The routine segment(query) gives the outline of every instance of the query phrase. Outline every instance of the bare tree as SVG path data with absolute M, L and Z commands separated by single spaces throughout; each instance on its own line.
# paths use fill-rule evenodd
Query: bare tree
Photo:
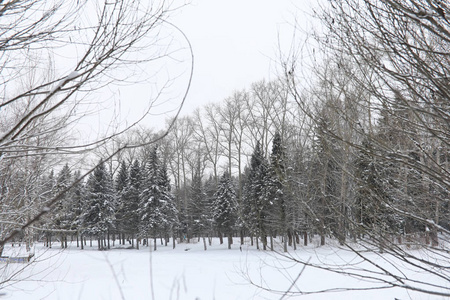
M 40 175 L 58 159 L 72 155 L 86 154 L 125 133 L 149 115 L 158 100 L 164 97 L 165 88 L 174 78 L 167 78 L 157 92 L 150 96 L 142 108 L 142 114 L 134 118 L 131 123 L 119 123 L 114 120 L 120 117 L 120 112 L 115 112 L 106 127 L 92 138 L 79 135 L 68 136 L 79 124 L 99 122 L 98 116 L 104 103 L 98 100 L 97 91 L 113 90 L 114 86 L 132 84 L 150 84 L 153 75 L 143 70 L 151 64 L 162 64 L 172 59 L 178 49 L 167 37 L 175 33 L 188 44 L 187 50 L 191 52 L 189 42 L 181 30 L 168 21 L 171 11 L 177 8 L 165 1 L 144 3 L 140 1 L 78 1 L 69 3 L 65 1 L 18 0 L 1 2 L 0 13 L 3 22 L 0 28 L 0 66 L 2 75 L 0 81 L 0 110 L 3 116 L 0 122 L 0 167 L 2 171 L 0 204 L 2 208 L 0 248 L 16 237 L 32 228 L 71 188 L 83 180 L 94 170 L 95 166 L 77 178 L 72 185 L 50 197 L 42 197 L 43 191 L 26 194 L 27 189 L 13 196 L 11 189 L 21 177 L 36 186 L 37 182 L 33 178 Z M 125 149 L 152 143 L 166 135 L 167 131 L 160 135 L 130 143 L 118 144 L 113 150 L 102 158 L 99 165 L 110 159 Z M 34 165 L 34 170 L 24 166 L 31 175 L 15 173 L 12 168 L 23 162 Z M 186 91 L 188 91 L 192 74 L 193 54 L 189 68 Z M 23 211 L 24 205 L 28 205 L 33 200 L 32 211 Z M 186 95 L 180 97 L 178 108 L 182 106 Z M 109 101 L 118 96 L 110 95 Z M 175 110 L 175 120 L 179 110 Z M 115 107 L 109 103 L 108 108 Z M 167 128 L 171 130 L 172 122 Z
M 321 126 L 324 140 L 335 142 L 338 148 L 326 157 L 335 159 L 341 170 L 340 185 L 340 199 L 345 194 L 352 199 L 355 195 L 342 193 L 344 188 L 351 192 L 352 184 L 372 200 L 371 206 L 363 205 L 350 214 L 337 208 L 332 209 L 353 229 L 360 229 L 367 236 L 358 240 L 358 249 L 350 242 L 341 239 L 344 245 L 375 267 L 366 277 L 377 278 L 384 287 L 399 287 L 432 295 L 449 296 L 448 286 L 436 282 L 449 283 L 447 240 L 449 236 L 448 213 L 449 167 L 448 163 L 450 133 L 448 74 L 450 64 L 448 52 L 450 39 L 450 23 L 447 18 L 450 8 L 444 1 L 350 0 L 340 0 L 324 5 L 317 16 L 325 26 L 325 34 L 317 34 L 318 46 L 329 59 L 325 63 L 327 67 L 331 65 L 335 73 L 318 75 L 332 87 L 329 91 L 342 91 L 344 97 L 331 93 L 327 98 L 335 103 L 327 108 L 333 110 L 320 117 L 306 104 L 295 73 L 295 57 L 283 63 L 284 71 L 293 96 L 303 110 L 319 127 L 332 113 L 331 126 Z M 401 262 L 417 272 L 428 272 L 430 281 L 416 281 L 403 274 L 394 274 L 378 265 L 361 251 L 361 247 L 367 252 L 380 251 L 393 258 L 390 262 L 394 268 Z M 364 277 L 347 268 L 324 267 L 334 271 Z M 360 168 L 365 168 L 364 172 L 352 172 L 356 152 L 362 160 L 356 160 Z M 426 256 L 408 249 L 412 245 L 425 249 Z M 325 93 L 325 89 L 316 82 L 318 89 Z M 324 101 L 318 101 L 316 106 L 323 107 Z M 345 155 L 338 158 L 334 155 L 339 152 Z M 379 271 L 387 276 L 378 276 Z

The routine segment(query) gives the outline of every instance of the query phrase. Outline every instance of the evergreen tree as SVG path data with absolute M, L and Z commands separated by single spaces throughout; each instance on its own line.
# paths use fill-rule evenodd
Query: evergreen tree
M 86 189 L 84 183 L 81 181 L 74 185 L 70 192 L 70 197 L 72 198 L 71 203 L 71 210 L 70 208 L 67 214 L 67 217 L 69 221 L 71 230 L 77 230 L 77 235 L 81 228 L 82 224 L 82 218 L 86 197 Z M 81 173 L 79 170 L 75 172 L 74 171 L 73 180 L 74 181 L 78 180 L 81 176 Z M 83 250 L 83 242 L 81 246 Z
M 243 193 L 243 211 L 241 214 L 244 223 L 247 229 L 253 234 L 260 238 L 263 244 L 264 251 L 267 247 L 268 221 L 268 212 L 270 204 L 266 191 L 267 181 L 268 163 L 264 156 L 260 143 L 258 141 L 251 158 L 250 166 L 246 180 Z
M 311 195 L 314 195 L 314 202 L 312 206 L 317 229 L 321 237 L 321 245 L 325 245 L 325 236 L 329 233 L 333 234 L 342 242 L 346 236 L 340 230 L 339 222 L 344 222 L 344 214 L 340 213 L 340 207 L 337 201 L 339 199 L 340 173 L 339 163 L 340 159 L 339 154 L 340 154 L 338 141 L 332 137 L 335 127 L 334 123 L 327 114 L 326 108 L 323 108 L 319 119 L 315 128 L 315 137 L 313 148 L 315 155 L 310 167 L 311 177 Z
M 128 187 L 128 170 L 127 166 L 125 162 L 121 162 L 120 165 L 119 171 L 115 179 L 115 192 L 117 209 L 115 219 L 116 217 L 116 229 L 120 232 L 124 232 L 124 224 L 125 220 L 124 218 L 126 206 L 125 205 Z
M 161 178 L 161 189 L 162 193 L 161 202 L 162 203 L 161 208 L 162 219 L 161 228 L 162 233 L 165 237 L 166 245 L 170 235 L 174 236 L 173 237 L 173 246 L 175 249 L 175 233 L 179 227 L 178 212 L 175 202 L 175 198 L 171 192 L 170 180 L 167 173 L 167 168 L 164 162 L 161 166 L 161 170 L 160 174 Z
M 138 160 L 135 160 L 131 167 L 129 171 L 128 183 L 122 204 L 122 220 L 121 222 L 123 231 L 131 236 L 132 247 L 134 247 L 134 240 L 135 236 L 139 231 L 140 218 L 139 209 L 140 196 L 141 192 L 142 178 L 142 173 L 140 164 Z M 139 246 L 137 243 L 137 247 Z
M 198 168 L 194 175 L 193 180 L 191 184 L 190 191 L 189 214 L 189 223 L 192 235 L 200 237 L 204 237 L 210 228 L 211 219 L 210 212 L 210 208 L 208 204 L 208 199 L 203 186 L 201 177 Z
M 270 226 L 273 232 L 279 231 L 283 235 L 285 244 L 284 245 L 284 251 L 287 251 L 286 245 L 287 239 L 287 195 L 286 191 L 287 187 L 287 179 L 285 163 L 285 152 L 280 133 L 276 131 L 273 141 L 270 165 L 267 175 L 267 184 L 266 189 L 268 198 L 272 207 L 270 219 L 271 223 Z
M 396 222 L 395 218 L 391 211 L 387 208 L 392 202 L 389 195 L 385 189 L 383 182 L 387 170 L 381 171 L 382 165 L 376 160 L 373 152 L 374 150 L 369 140 L 364 140 L 360 151 L 355 163 L 356 165 L 356 174 L 355 178 L 357 182 L 355 193 L 354 218 L 360 227 L 359 233 L 372 235 L 376 235 L 390 233 L 398 233 L 400 228 L 400 224 Z
M 162 210 L 162 195 L 163 193 L 161 185 L 162 184 L 161 175 L 160 162 L 157 155 L 157 145 L 150 151 L 145 168 L 145 174 L 142 185 L 142 191 L 140 195 L 139 211 L 140 213 L 140 235 L 143 237 L 147 237 L 151 235 L 156 239 L 157 234 L 161 227 L 163 221 Z
M 54 170 L 52 168 L 46 177 L 45 175 L 41 186 L 40 199 L 39 199 L 42 203 L 46 203 L 53 198 L 56 188 L 56 179 L 54 174 Z M 47 241 L 46 242 L 46 246 L 51 247 L 51 243 L 52 231 L 51 231 L 55 226 L 55 222 L 53 221 L 53 217 L 54 213 L 53 212 L 50 214 L 42 216 L 44 217 L 40 220 L 40 227 L 46 229 L 50 229 L 45 232 L 46 237 Z M 58 205 L 56 205 L 53 211 L 57 209 Z
M 105 237 L 114 226 L 115 216 L 115 199 L 112 180 L 110 173 L 106 169 L 104 163 L 100 163 L 89 177 L 87 184 L 87 206 L 83 216 L 83 226 L 85 229 L 85 233 L 97 237 L 99 242 L 98 246 L 101 251 L 107 247 L 103 243 Z
M 70 219 L 68 218 L 68 214 L 72 207 L 72 197 L 70 197 L 70 191 L 64 194 L 56 204 L 54 209 L 53 222 L 54 229 L 58 229 L 61 230 L 61 244 L 62 248 L 67 248 L 67 235 L 66 230 L 70 229 Z M 72 184 L 71 172 L 68 164 L 65 164 L 59 173 L 56 182 L 55 190 L 55 194 L 65 191 Z
M 212 205 L 212 210 L 214 222 L 216 227 L 220 234 L 222 233 L 228 236 L 228 248 L 231 248 L 233 228 L 236 222 L 236 217 L 237 203 L 235 189 L 231 180 L 231 178 L 227 171 L 222 176 L 219 182 L 216 193 L 214 195 L 214 201 Z

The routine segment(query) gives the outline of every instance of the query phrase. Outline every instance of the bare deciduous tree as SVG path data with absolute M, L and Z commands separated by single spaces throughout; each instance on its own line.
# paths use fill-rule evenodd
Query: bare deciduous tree
M 0 2 L 0 14 L 2 21 L 0 28 L 0 66 L 1 70 L 0 89 L 1 96 L 0 105 L 0 147 L 1 193 L 0 204 L 3 212 L 0 218 L 2 229 L 0 248 L 15 237 L 29 229 L 58 202 L 71 186 L 43 202 L 42 192 L 26 195 L 26 189 L 13 194 L 11 189 L 20 178 L 27 177 L 26 182 L 34 179 L 23 173 L 11 172 L 13 166 L 23 162 L 34 165 L 33 176 L 37 176 L 50 168 L 56 159 L 72 154 L 84 154 L 119 137 L 149 115 L 157 100 L 164 98 L 164 89 L 174 78 L 166 78 L 157 92 L 149 96 L 142 106 L 142 113 L 129 123 L 117 123 L 120 112 L 113 112 L 109 124 L 105 115 L 98 119 L 103 107 L 112 108 L 115 95 L 109 92 L 117 85 L 138 84 L 151 84 L 154 75 L 145 70 L 152 64 L 159 64 L 159 70 L 166 59 L 170 61 L 179 49 L 167 37 L 175 33 L 189 44 L 182 31 L 168 21 L 171 11 L 175 9 L 174 4 L 163 1 L 144 3 L 132 0 L 120 1 L 80 1 L 72 2 L 62 1 L 18 0 Z M 75 134 L 79 124 L 96 122 L 110 125 L 92 138 L 87 138 L 85 133 Z M 152 143 L 163 137 L 165 133 L 134 143 L 122 143 L 99 162 L 102 163 L 125 149 Z M 34 210 L 26 213 L 21 210 L 27 197 L 34 201 Z M 95 167 L 78 178 L 72 186 L 83 180 Z M 109 95 L 108 104 L 98 97 L 103 93 Z M 190 77 L 187 77 L 186 94 L 190 84 Z M 192 77 L 193 54 L 189 72 Z M 178 108 L 184 101 L 185 95 L 180 98 Z M 21 219 L 13 219 L 16 214 L 22 215 Z M 24 167 L 30 173 L 32 168 Z M 11 228 L 11 216 L 14 224 Z

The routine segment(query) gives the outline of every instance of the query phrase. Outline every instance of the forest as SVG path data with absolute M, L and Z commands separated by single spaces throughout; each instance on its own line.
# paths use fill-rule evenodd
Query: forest
M 380 116 L 372 120 L 369 111 L 363 109 L 367 100 L 354 86 L 340 86 L 343 100 L 332 99 L 316 109 L 315 114 L 319 121 L 314 122 L 292 102 L 282 81 L 254 83 L 250 91 L 240 91 L 220 103 L 200 108 L 191 116 L 185 116 L 175 121 L 174 129 L 156 145 L 123 152 L 114 160 L 99 163 L 86 181 L 77 182 L 56 204 L 54 208 L 28 238 L 45 235 L 66 242 L 67 236 L 79 235 L 102 240 L 117 234 L 139 248 L 134 239 L 160 238 L 167 241 L 172 237 L 188 241 L 193 238 L 244 236 L 251 236 L 266 249 L 268 245 L 273 249 L 273 237 L 280 237 L 284 244 L 284 251 L 300 243 L 307 244 L 309 235 L 320 235 L 322 244 L 326 244 L 326 237 L 336 238 L 342 245 L 348 240 L 368 240 L 378 247 L 394 242 L 398 243 L 439 245 L 438 232 L 449 230 L 448 192 L 431 172 L 439 166 L 448 166 L 448 154 L 440 141 L 428 136 L 427 140 L 419 140 L 426 132 L 405 134 L 417 120 L 397 98 L 390 107 L 383 107 L 372 114 Z M 70 186 L 80 177 L 80 171 L 72 170 L 67 163 L 57 172 L 44 169 L 30 186 L 14 186 L 41 197 L 21 209 L 38 211 L 42 204 Z M 133 132 L 128 139 L 139 139 L 146 132 Z M 334 95 L 334 87 L 330 87 L 327 96 Z M 416 167 L 429 168 L 428 174 Z
M 218 102 L 199 107 L 192 113 L 167 119 L 166 128 L 158 131 L 151 128 L 151 124 L 131 125 L 88 143 L 76 141 L 70 134 L 73 123 L 82 118 L 74 113 L 85 98 L 79 96 L 116 64 L 130 64 L 128 59 L 118 59 L 124 50 L 131 48 L 165 17 L 163 9 L 144 14 L 136 7 L 134 20 L 139 20 L 138 32 L 119 22 L 131 12 L 118 4 L 113 7 L 105 4 L 100 24 L 75 72 L 67 76 L 49 75 L 40 82 L 22 82 L 21 90 L 11 82 L 30 75 L 18 69 L 5 69 L 0 87 L 3 95 L 0 105 L 0 254 L 6 243 L 43 241 L 49 246 L 57 241 L 63 248 L 75 238 L 81 249 L 96 239 L 99 250 L 109 249 L 114 242 L 138 248 L 149 244 L 149 238 L 167 244 L 202 240 L 206 251 L 208 239 L 219 237 L 230 245 L 235 237 L 249 237 L 259 250 L 274 250 L 275 241 L 281 242 L 283 253 L 307 244 L 312 236 L 320 236 L 320 245 L 326 245 L 328 239 L 337 240 L 340 246 L 388 253 L 437 277 L 450 281 L 448 242 L 450 231 L 450 87 L 449 83 L 450 55 L 450 7 L 445 1 L 341 0 L 324 6 L 315 13 L 325 32 L 311 34 L 311 44 L 304 46 L 302 41 L 294 41 L 292 49 L 280 55 L 278 79 L 256 82 Z M 69 44 L 56 27 L 48 27 L 51 17 L 44 15 L 32 25 L 48 32 L 45 36 L 24 29 L 13 34 L 7 29 L 0 37 L 2 65 L 13 64 L 11 56 L 24 43 L 47 47 L 54 37 Z M 439 295 L 448 295 L 450 291 L 436 292 L 432 283 L 402 281 L 396 274 L 388 284 Z M 416 256 L 407 251 L 419 248 L 434 253 L 429 257 Z M 7 7 L 11 13 L 28 14 L 23 7 Z M 113 36 L 101 31 L 110 28 L 104 22 L 114 23 Z M 66 14 L 58 26 L 77 15 Z M 49 36 L 46 42 L 38 39 Z

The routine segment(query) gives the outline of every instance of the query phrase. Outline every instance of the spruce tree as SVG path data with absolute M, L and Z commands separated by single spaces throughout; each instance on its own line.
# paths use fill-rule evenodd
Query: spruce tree
M 365 139 L 360 150 L 355 162 L 356 171 L 355 178 L 357 181 L 355 192 L 354 218 L 359 226 L 358 235 L 368 234 L 374 241 L 378 241 L 381 249 L 383 248 L 384 240 L 386 234 L 398 234 L 402 227 L 400 219 L 388 208 L 392 205 L 392 199 L 383 183 L 386 179 L 386 175 L 389 170 L 383 168 L 382 164 L 378 161 L 374 155 L 374 149 L 369 140 Z
M 115 199 L 112 180 L 110 173 L 106 169 L 104 163 L 101 162 L 96 168 L 89 178 L 87 184 L 87 207 L 83 215 L 83 225 L 87 234 L 97 237 L 99 244 L 98 243 L 99 250 L 103 250 L 107 247 L 104 244 L 104 240 L 110 229 L 113 229 L 115 218 Z
M 75 186 L 71 189 L 70 193 L 70 197 L 72 198 L 71 204 L 71 208 L 68 212 L 68 217 L 70 224 L 70 230 L 77 230 L 77 239 L 79 233 L 82 226 L 82 215 L 84 210 L 86 195 L 86 187 L 82 181 L 75 184 Z M 75 172 L 74 171 L 73 180 L 74 181 L 78 180 L 81 176 L 81 173 L 79 170 Z M 83 250 L 83 236 L 81 236 L 81 247 Z
M 210 222 L 211 218 L 210 213 L 210 208 L 208 204 L 208 199 L 203 186 L 201 177 L 199 174 L 198 169 L 193 178 L 190 189 L 189 216 L 189 226 L 191 230 L 191 235 L 199 237 L 204 237 L 207 233 L 210 228 Z
M 251 158 L 250 166 L 243 193 L 243 211 L 241 214 L 244 223 L 248 230 L 262 240 L 264 251 L 267 247 L 268 221 L 268 211 L 270 207 L 270 203 L 266 191 L 267 181 L 268 163 L 263 153 L 260 143 L 258 141 Z
M 70 229 L 70 221 L 68 217 L 68 214 L 72 207 L 72 197 L 70 197 L 70 193 L 68 190 L 61 198 L 56 204 L 54 210 L 54 214 L 53 219 L 54 229 L 61 230 L 61 248 L 67 248 L 67 235 L 66 230 Z M 59 173 L 56 182 L 55 191 L 55 195 L 68 189 L 72 182 L 71 173 L 69 166 L 65 164 Z
M 212 205 L 212 209 L 213 217 L 216 229 L 218 230 L 220 234 L 224 234 L 228 236 L 228 248 L 231 249 L 233 228 L 234 228 L 236 221 L 237 200 L 236 198 L 235 187 L 234 187 L 230 176 L 228 172 L 225 172 L 222 176 L 219 182 L 216 193 L 214 195 L 214 200 Z
M 157 153 L 157 147 L 155 146 L 150 152 L 145 167 L 145 174 L 142 185 L 142 191 L 140 195 L 139 211 L 140 213 L 140 235 L 145 238 L 149 237 L 151 234 L 155 240 L 163 222 L 162 211 L 162 192 L 161 182 L 162 184 L 161 175 L 160 162 Z
M 122 204 L 122 227 L 125 233 L 131 235 L 131 239 L 132 247 L 134 247 L 134 242 L 136 234 L 138 234 L 140 221 L 139 206 L 141 189 L 142 181 L 142 172 L 140 164 L 138 160 L 135 160 L 132 165 L 129 171 L 128 183 Z M 139 247 L 138 243 L 136 246 Z
M 124 233 L 124 226 L 125 218 L 124 220 L 125 208 L 126 210 L 125 204 L 127 200 L 126 195 L 128 188 L 128 171 L 127 164 L 121 161 L 119 171 L 115 179 L 114 185 L 115 191 L 117 209 L 116 212 L 116 228 L 120 233 Z
M 167 173 L 167 168 L 165 163 L 161 164 L 160 174 L 161 180 L 160 184 L 162 193 L 161 202 L 161 213 L 162 217 L 161 230 L 167 244 L 171 234 L 173 238 L 173 246 L 175 249 L 175 233 L 179 227 L 178 212 L 175 202 L 175 198 L 171 192 L 170 180 Z
M 271 210 L 270 222 L 270 226 L 272 233 L 279 232 L 282 234 L 284 243 L 284 251 L 287 252 L 287 202 L 287 177 L 285 163 L 285 152 L 280 133 L 276 132 L 273 139 L 272 152 L 270 158 L 270 166 L 267 175 L 267 184 L 266 188 Z M 273 249 L 273 245 L 271 242 L 271 246 Z

